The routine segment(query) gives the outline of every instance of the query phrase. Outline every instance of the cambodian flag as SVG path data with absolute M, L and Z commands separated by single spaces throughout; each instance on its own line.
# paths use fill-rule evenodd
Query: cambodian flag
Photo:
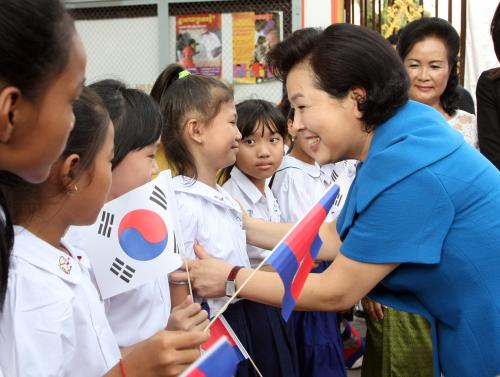
M 321 225 L 324 221 L 330 210 L 339 192 L 339 187 L 334 184 L 328 189 L 324 195 L 291 230 L 275 248 L 267 261 L 279 274 L 283 282 L 285 290 L 282 305 L 282 316 L 286 321 L 291 314 L 305 282 L 314 264 L 315 259 L 321 247 L 322 243 L 318 233 Z
M 242 361 L 249 358 L 249 356 L 247 352 L 230 326 L 221 314 L 214 322 L 210 327 L 210 339 L 201 346 L 202 349 L 207 351 L 220 339 L 226 337 L 229 343 L 234 350 L 237 356 L 239 361 Z
M 236 369 L 239 362 L 237 356 L 226 337 L 222 337 L 205 353 L 186 370 L 180 377 L 231 377 L 235 375 Z

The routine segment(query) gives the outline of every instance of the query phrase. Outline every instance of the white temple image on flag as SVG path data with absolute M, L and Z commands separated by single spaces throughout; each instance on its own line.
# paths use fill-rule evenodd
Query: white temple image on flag
M 82 227 L 77 227 L 80 240 L 80 245 L 89 256 L 101 295 L 103 300 L 136 287 L 178 269 L 182 265 L 181 251 L 184 249 L 178 221 L 170 171 L 163 171 L 154 180 L 119 197 L 105 204 L 98 216 L 96 223 L 90 226 Z

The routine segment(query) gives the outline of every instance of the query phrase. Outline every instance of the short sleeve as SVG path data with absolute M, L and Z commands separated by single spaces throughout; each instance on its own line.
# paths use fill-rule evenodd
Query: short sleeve
M 360 212 L 348 232 L 341 247 L 341 252 L 347 257 L 361 262 L 374 263 L 415 263 L 434 264 L 440 262 L 442 247 L 454 218 L 454 208 L 447 193 L 439 180 L 429 169 L 425 168 L 409 176 L 388 188 L 376 197 L 364 210 Z
M 198 202 L 191 195 L 180 192 L 176 192 L 176 200 L 177 202 L 179 222 L 182 233 L 182 239 L 184 243 L 185 257 L 192 259 L 196 259 L 193 247 L 198 231 L 198 220 L 200 211 L 196 212 L 196 206 Z
M 296 168 L 289 168 L 277 173 L 273 182 L 271 189 L 279 205 L 281 212 L 281 222 L 295 223 L 305 214 L 310 207 L 312 203 L 310 187 L 308 188 L 304 187 L 303 181 L 299 174 L 290 174 Z
M 47 287 L 18 275 L 14 274 L 9 277 L 9 287 L 0 323 L 0 367 L 4 372 L 6 376 L 46 377 L 70 375 L 71 361 L 76 357 L 74 324 L 70 299 L 66 300 L 59 299 L 47 293 Z

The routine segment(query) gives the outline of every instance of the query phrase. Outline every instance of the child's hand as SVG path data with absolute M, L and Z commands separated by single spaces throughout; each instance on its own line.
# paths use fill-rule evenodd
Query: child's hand
M 195 331 L 188 332 L 180 331 L 161 331 L 152 337 L 134 346 L 132 350 L 123 359 L 123 366 L 128 377 L 154 377 L 159 376 L 164 377 L 177 376 L 200 356 L 199 346 L 209 339 L 209 332 Z M 116 366 L 107 374 L 110 376 L 119 375 L 120 367 Z
M 193 302 L 192 296 L 187 296 L 181 304 L 173 308 L 167 324 L 166 330 L 193 331 L 203 331 L 208 325 L 208 313 L 202 309 L 200 304 Z

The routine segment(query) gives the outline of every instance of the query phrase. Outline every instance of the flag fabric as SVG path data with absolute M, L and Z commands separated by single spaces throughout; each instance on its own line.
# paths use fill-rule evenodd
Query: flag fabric
M 210 339 L 205 342 L 201 347 L 205 351 L 209 350 L 220 338 L 226 337 L 229 343 L 234 350 L 237 356 L 239 361 L 242 361 L 249 358 L 249 356 L 247 352 L 230 326 L 221 314 L 214 322 L 210 327 Z
M 185 371 L 179 377 L 231 377 L 235 375 L 239 361 L 233 348 L 226 337 L 221 337 L 216 343 L 211 346 L 209 350 L 205 353 Z
M 170 171 L 163 171 L 154 180 L 119 197 L 105 204 L 93 226 L 72 227 L 65 238 L 71 244 L 84 250 L 89 257 L 102 298 L 105 299 L 166 275 L 180 267 L 182 263 L 181 253 L 183 246 L 177 216 Z M 74 242 L 73 233 L 77 237 Z
M 291 314 L 302 289 L 306 279 L 312 268 L 316 257 L 322 244 L 319 234 L 319 229 L 329 212 L 339 192 L 339 187 L 334 183 L 326 192 L 323 196 L 286 235 L 282 240 L 274 249 L 267 261 L 279 274 L 284 284 L 285 292 L 282 303 L 282 316 L 287 321 Z

